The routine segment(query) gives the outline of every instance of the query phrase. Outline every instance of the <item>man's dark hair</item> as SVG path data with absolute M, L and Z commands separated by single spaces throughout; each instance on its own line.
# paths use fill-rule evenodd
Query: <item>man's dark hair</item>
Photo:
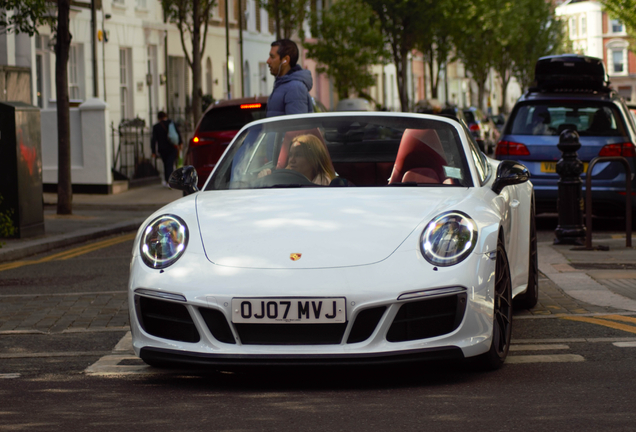
M 157 118 L 160 120 L 162 120 L 168 117 L 166 113 L 163 111 L 159 111 L 157 114 Z
M 279 39 L 281 40 L 274 41 L 271 45 L 273 48 L 274 46 L 278 47 L 277 53 L 278 53 L 280 60 L 286 56 L 290 56 L 290 67 L 294 67 L 297 63 L 299 56 L 299 51 L 296 43 L 289 39 Z

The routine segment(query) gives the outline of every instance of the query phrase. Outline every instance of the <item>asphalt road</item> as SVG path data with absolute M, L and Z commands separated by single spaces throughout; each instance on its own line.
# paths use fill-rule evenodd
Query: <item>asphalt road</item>
M 80 254 L 77 247 L 28 259 L 28 263 L 0 271 L 0 416 L 0 431 L 100 430 L 243 431 L 457 430 L 498 431 L 577 430 L 635 430 L 636 382 L 633 378 L 636 358 L 636 316 L 623 316 L 623 323 L 630 331 L 559 317 L 517 315 L 513 325 L 513 348 L 503 369 L 491 373 L 476 372 L 465 364 L 427 364 L 392 369 L 258 370 L 238 373 L 140 368 L 141 362 L 130 359 L 121 362 L 132 366 L 129 373 L 91 375 L 85 370 L 108 357 L 128 331 L 122 320 L 121 301 L 114 301 L 125 291 L 132 240 L 127 240 L 97 248 L 85 247 Z M 55 317 L 39 316 L 29 330 L 24 323 L 46 306 L 49 314 L 67 310 L 57 321 L 74 312 L 82 318 L 77 326 L 72 323 L 51 332 Z M 550 228 L 543 227 L 540 236 L 551 236 Z M 10 330 L 6 322 L 23 322 Z

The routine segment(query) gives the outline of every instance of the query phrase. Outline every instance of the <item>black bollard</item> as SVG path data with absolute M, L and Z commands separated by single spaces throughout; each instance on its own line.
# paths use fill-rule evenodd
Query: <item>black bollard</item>
M 578 159 L 577 150 L 581 147 L 578 132 L 566 129 L 560 135 L 558 147 L 562 153 L 562 157 L 556 165 L 556 170 L 560 177 L 558 184 L 558 199 L 557 203 L 558 215 L 558 225 L 555 231 L 556 237 L 553 244 L 565 244 L 580 245 L 584 244 L 586 230 L 583 224 L 583 213 L 582 186 L 581 175 L 583 171 L 583 163 Z

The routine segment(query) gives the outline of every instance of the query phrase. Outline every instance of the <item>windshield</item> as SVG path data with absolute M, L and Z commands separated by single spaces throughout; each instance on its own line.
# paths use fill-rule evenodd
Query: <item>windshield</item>
M 616 107 L 588 101 L 584 103 L 568 102 L 556 104 L 528 104 L 520 106 L 514 118 L 510 133 L 515 135 L 556 136 L 566 129 L 575 130 L 582 136 L 625 136 L 624 124 L 620 121 L 620 115 Z
M 293 120 L 282 119 L 254 125 L 244 130 L 236 139 L 206 186 L 206 190 L 245 189 L 288 187 L 366 186 L 413 186 L 462 187 L 473 186 L 459 134 L 460 126 L 437 120 L 395 116 L 361 116 L 343 115 L 315 115 Z

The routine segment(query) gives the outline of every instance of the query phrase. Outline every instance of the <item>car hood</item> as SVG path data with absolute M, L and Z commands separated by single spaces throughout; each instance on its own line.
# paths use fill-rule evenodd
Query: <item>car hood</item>
M 392 254 L 421 223 L 425 223 L 445 209 L 450 209 L 467 196 L 466 188 L 426 188 L 420 187 L 396 188 L 343 188 L 336 190 L 332 188 L 252 190 L 203 192 L 198 194 L 196 207 L 201 237 L 207 258 L 213 263 L 223 266 L 245 268 L 289 269 L 342 267 L 366 265 L 382 261 Z

